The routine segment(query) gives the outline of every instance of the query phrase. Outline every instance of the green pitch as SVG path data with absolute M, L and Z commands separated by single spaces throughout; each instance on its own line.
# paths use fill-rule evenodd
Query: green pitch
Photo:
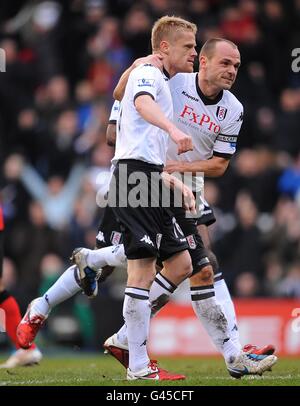
M 97 354 L 88 356 L 71 355 L 59 357 L 45 357 L 40 365 L 32 367 L 21 367 L 8 370 L 0 369 L 0 387 L 13 385 L 20 386 L 130 386 L 145 385 L 166 386 L 239 386 L 300 386 L 300 359 L 281 358 L 274 367 L 272 372 L 267 372 L 261 377 L 244 377 L 239 380 L 231 378 L 226 371 L 223 361 L 219 358 L 160 358 L 160 366 L 173 372 L 184 373 L 187 377 L 186 381 L 153 383 L 154 382 L 137 381 L 130 383 L 125 380 L 125 371 L 120 364 L 109 355 L 105 356 Z M 0 362 L 4 361 L 2 356 Z

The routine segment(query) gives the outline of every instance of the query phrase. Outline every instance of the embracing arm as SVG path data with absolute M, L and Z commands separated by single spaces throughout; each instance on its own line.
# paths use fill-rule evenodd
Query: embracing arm
M 190 172 L 194 174 L 198 172 L 203 172 L 206 177 L 218 177 L 222 176 L 225 172 L 229 164 L 230 160 L 222 157 L 213 156 L 211 159 L 205 160 L 194 161 L 192 162 L 168 161 L 165 169 L 168 173 L 181 172 L 179 173 Z
M 162 69 L 162 58 L 160 55 L 156 54 L 154 55 L 149 55 L 145 57 L 139 58 L 133 62 L 133 63 L 122 75 L 117 85 L 114 90 L 113 95 L 114 99 L 120 101 L 121 101 L 124 95 L 129 76 L 132 70 L 136 68 L 138 66 L 142 64 L 148 63 L 160 69 Z

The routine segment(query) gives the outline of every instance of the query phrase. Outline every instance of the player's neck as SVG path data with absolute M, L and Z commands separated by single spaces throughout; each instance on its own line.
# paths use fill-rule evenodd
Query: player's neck
M 163 65 L 163 71 L 164 73 L 169 79 L 176 75 L 178 72 L 173 69 L 171 65 L 172 64 L 169 64 L 167 60 L 164 60 Z
M 202 79 L 200 74 L 198 74 L 198 80 L 199 88 L 206 98 L 213 100 L 219 95 L 222 90 L 222 89 L 216 86 L 207 80 L 206 81 L 203 77 Z

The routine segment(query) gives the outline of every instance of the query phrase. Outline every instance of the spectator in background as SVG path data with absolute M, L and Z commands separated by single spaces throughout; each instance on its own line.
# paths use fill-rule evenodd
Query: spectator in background
M 291 265 L 286 275 L 278 284 L 278 292 L 280 296 L 297 299 L 298 298 L 300 298 L 300 264 L 299 260 L 298 260 Z
M 260 231 L 256 224 L 258 214 L 256 205 L 247 192 L 240 192 L 237 197 L 236 206 L 237 223 L 230 233 L 224 236 L 223 239 L 218 241 L 216 245 L 216 254 L 227 278 L 228 285 L 232 286 L 233 281 L 240 273 L 248 272 L 257 275 L 261 275 L 262 267 L 261 257 L 262 251 L 262 236 Z
M 36 170 L 28 164 L 24 163 L 21 156 L 13 155 L 7 159 L 5 164 L 6 168 L 6 174 L 13 178 L 19 178 L 32 197 L 40 203 L 43 208 L 47 223 L 54 229 L 59 230 L 63 229 L 68 223 L 71 218 L 75 200 L 80 188 L 81 182 L 81 177 L 84 172 L 84 167 L 80 165 L 76 165 L 72 168 L 68 178 L 65 182 L 61 176 L 53 176 L 46 182 L 42 179 Z
M 286 195 L 294 199 L 297 197 L 299 198 L 300 194 L 300 152 L 292 163 L 292 165 L 284 169 L 279 179 L 278 184 L 278 188 L 281 194 Z

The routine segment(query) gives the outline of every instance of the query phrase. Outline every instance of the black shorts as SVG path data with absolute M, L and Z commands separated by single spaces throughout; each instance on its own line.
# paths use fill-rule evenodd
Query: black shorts
M 123 243 L 121 230 L 119 222 L 117 221 L 113 211 L 109 205 L 107 205 L 104 210 L 98 229 L 98 232 L 96 238 L 96 245 L 97 249 L 109 246 L 114 245 L 122 244 Z
M 187 242 L 170 209 L 162 206 L 162 194 L 164 189 L 164 185 L 160 175 L 163 167 L 136 160 L 120 160 L 114 172 L 115 186 L 114 188 L 111 182 L 109 194 L 109 201 L 121 228 L 125 253 L 128 259 L 138 259 L 155 257 L 159 257 L 163 262 L 175 254 L 188 248 Z M 144 179 L 133 178 L 138 171 Z M 153 191 L 153 186 L 155 183 L 160 186 Z M 135 203 L 130 199 L 136 195 Z M 138 198 L 140 203 L 136 204 Z M 131 180 L 129 184 L 129 176 Z M 140 192 L 136 192 L 139 188 Z
M 207 256 L 207 252 L 204 246 L 202 239 L 197 230 L 197 219 L 193 218 L 186 218 L 186 214 L 184 209 L 180 207 L 174 207 L 172 210 L 177 221 L 183 233 L 187 240 L 189 252 L 192 260 L 193 270 L 193 274 L 197 273 L 204 267 L 210 264 L 209 260 Z
M 201 203 L 203 206 L 202 211 L 200 217 L 197 218 L 197 225 L 206 225 L 207 227 L 211 225 L 216 222 L 216 219 L 213 210 L 209 205 L 205 199 L 202 199 Z

